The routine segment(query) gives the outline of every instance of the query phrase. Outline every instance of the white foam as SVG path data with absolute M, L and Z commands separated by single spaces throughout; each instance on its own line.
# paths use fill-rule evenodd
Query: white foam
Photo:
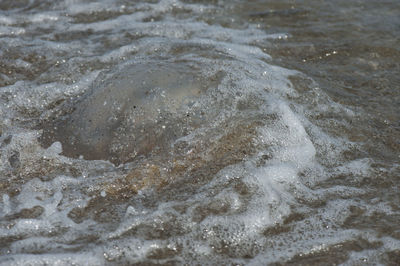
M 9 196 L 7 194 L 3 194 L 2 198 L 3 202 L 3 207 L 2 212 L 3 216 L 4 216 L 8 215 L 11 211 L 11 207 L 10 200 Z
M 22 35 L 26 33 L 26 30 L 24 28 L 8 26 L 0 26 L 0 37 L 6 36 L 9 35 L 14 36 L 18 35 Z
M 57 13 L 52 13 L 54 14 L 48 13 L 40 13 L 32 16 L 31 17 L 29 20 L 30 22 L 35 23 L 40 23 L 45 22 L 49 23 L 54 22 L 59 20 L 59 14 Z
M 271 263 L 300 254 L 311 254 L 343 242 L 356 239 L 364 233 L 357 230 L 337 230 L 350 214 L 349 207 L 362 204 L 349 198 L 364 195 L 365 190 L 347 185 L 316 189 L 309 188 L 337 175 L 351 175 L 355 181 L 370 176 L 371 161 L 367 158 L 344 162 L 341 153 L 353 144 L 343 138 L 332 136 L 314 124 L 318 115 L 332 113 L 345 120 L 355 116 L 354 111 L 334 102 L 316 86 L 303 93 L 297 92 L 287 77 L 300 73 L 272 65 L 270 56 L 261 49 L 269 40 L 290 38 L 286 33 L 268 34 L 253 25 L 243 25 L 237 28 L 206 23 L 202 16 L 219 14 L 219 6 L 190 4 L 172 0 L 123 6 L 107 1 L 88 3 L 77 0 L 70 0 L 55 4 L 53 12 L 41 12 L 21 18 L 14 15 L 0 16 L 0 36 L 14 35 L 1 40 L 9 47 L 20 47 L 28 55 L 45 55 L 48 69 L 29 80 L 22 80 L 0 88 L 0 109 L 2 133 L 1 142 L 9 135 L 13 136 L 9 144 L 0 142 L 0 180 L 6 184 L 2 196 L 1 218 L 11 219 L 13 226 L 0 228 L 0 239 L 11 239 L 5 249 L 10 253 L 0 258 L 2 265 L 71 265 L 129 264 L 150 262 L 167 263 L 169 258 L 187 264 L 220 264 L 232 262 L 254 265 Z M 248 121 L 258 121 L 255 134 L 249 139 L 255 151 L 242 156 L 236 163 L 221 168 L 215 175 L 207 176 L 207 165 L 203 179 L 188 174 L 177 180 L 185 189 L 174 188 L 175 180 L 167 179 L 171 191 L 143 189 L 129 199 L 118 200 L 106 188 L 147 160 L 161 169 L 161 175 L 168 175 L 167 166 L 180 160 L 172 151 L 163 159 L 139 157 L 137 161 L 117 167 L 105 161 L 89 161 L 64 157 L 61 142 L 55 142 L 46 150 L 37 141 L 41 131 L 28 130 L 26 122 L 45 121 L 62 109 L 60 102 L 77 99 L 95 84 L 116 73 L 113 69 L 123 68 L 126 63 L 161 62 L 165 61 L 196 66 L 200 76 L 210 78 L 220 73 L 222 81 L 179 110 L 171 100 L 171 115 L 183 111 L 204 111 L 207 115 L 199 116 L 201 123 L 176 140 L 173 144 L 185 143 L 190 147 L 183 156 L 194 160 L 185 167 L 196 169 L 196 163 L 214 162 L 213 153 L 203 148 L 212 143 L 219 144 L 224 134 Z M 285 219 L 298 211 L 306 217 L 289 223 L 290 231 L 266 236 L 265 230 L 284 224 Z M 75 23 L 76 19 L 69 16 L 88 16 L 97 12 L 113 13 L 113 18 L 89 23 Z M 11 64 L 26 71 L 36 71 L 34 61 L 30 63 L 22 57 Z M 369 215 L 378 210 L 388 214 L 396 212 L 389 204 L 380 203 L 365 212 Z M 44 211 L 31 218 L 18 217 L 21 211 L 38 207 Z M 151 259 L 149 254 L 166 249 L 173 254 L 166 259 Z M 97 219 L 95 215 L 106 214 L 116 211 L 112 221 Z M 386 250 L 396 249 L 397 241 L 383 239 Z M 82 221 L 73 218 L 72 210 L 82 211 Z M 18 187 L 20 193 L 11 197 L 11 185 Z M 17 36 L 28 32 L 34 36 L 31 40 Z M 10 158 L 18 153 L 19 167 Z M 20 22 L 30 22 L 28 28 L 18 27 Z M 167 128 L 171 121 L 166 118 L 161 125 Z M 78 35 L 84 30 L 90 30 L 83 38 Z M 99 201 L 113 204 L 97 207 Z M 153 97 L 165 97 L 161 90 Z M 355 260 L 365 255 L 350 255 Z M 154 114 L 163 113 L 154 107 Z M 154 17 L 154 22 L 143 22 Z
M 62 153 L 62 145 L 59 141 L 55 142 L 46 150 L 51 153 L 58 154 Z
M 81 254 L 73 253 L 63 253 L 65 254 L 40 255 L 26 254 L 20 255 L 16 255 L 12 257 L 6 256 L 0 259 L 0 265 L 18 266 L 29 265 L 35 266 L 46 265 L 62 266 L 71 265 L 86 265 L 91 266 L 100 265 L 104 265 L 104 261 L 91 253 L 79 253 Z
M 0 24 L 5 24 L 3 25 L 9 26 L 15 24 L 15 21 L 17 21 L 13 18 L 9 16 L 6 16 L 2 14 L 0 16 Z

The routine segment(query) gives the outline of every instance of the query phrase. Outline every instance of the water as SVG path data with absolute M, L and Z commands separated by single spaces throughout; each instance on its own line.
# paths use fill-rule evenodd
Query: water
M 399 195 L 400 107 L 399 87 L 400 5 L 397 1 L 251 1 L 98 1 L 21 1 L 0 2 L 0 222 L 0 264 L 5 265 L 77 265 L 156 264 L 337 265 L 397 265 L 400 261 L 400 199 Z

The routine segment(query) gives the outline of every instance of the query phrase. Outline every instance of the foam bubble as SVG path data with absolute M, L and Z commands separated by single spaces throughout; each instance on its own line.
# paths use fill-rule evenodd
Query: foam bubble
M 329 121 L 344 125 L 355 116 L 354 112 L 334 102 L 313 82 L 301 92 L 289 77 L 307 78 L 301 73 L 273 65 L 271 57 L 262 49 L 272 39 L 285 38 L 285 33 L 269 35 L 255 25 L 241 24 L 219 15 L 221 6 L 172 1 L 114 4 L 109 2 L 87 3 L 80 1 L 49 3 L 52 10 L 47 12 L 46 4 L 23 19 L 11 13 L 0 17 L 0 35 L 14 35 L 3 39 L 1 57 L 8 53 L 13 60 L 4 64 L 10 72 L 0 73 L 5 86 L 0 87 L 0 134 L 0 191 L 2 195 L 0 238 L 5 244 L 0 262 L 5 265 L 43 264 L 62 265 L 72 264 L 85 265 L 162 263 L 167 264 L 266 264 L 301 256 L 325 255 L 338 246 L 350 247 L 366 237 L 366 230 L 350 228 L 352 218 L 364 215 L 371 216 L 380 209 L 380 215 L 397 213 L 394 207 L 383 203 L 367 210 L 351 196 L 363 197 L 368 192 L 356 186 L 357 182 L 372 177 L 370 159 L 346 160 L 345 151 L 358 145 L 323 129 Z M 383 240 L 381 250 L 395 250 L 397 242 L 369 235 L 368 241 Z M 354 260 L 362 257 L 361 252 L 350 256 Z M 347 182 L 328 184 L 340 180 L 341 176 Z M 27 34 L 31 34 L 24 39 L 16 34 Z

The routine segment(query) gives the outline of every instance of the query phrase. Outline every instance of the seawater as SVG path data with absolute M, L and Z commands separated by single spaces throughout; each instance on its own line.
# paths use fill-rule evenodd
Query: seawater
M 5 265 L 175 265 L 187 264 L 216 265 L 337 265 L 381 264 L 394 265 L 400 261 L 399 156 L 399 81 L 398 76 L 400 8 L 396 1 L 385 1 L 380 5 L 364 1 L 333 1 L 329 3 L 310 1 L 114 1 L 21 1 L 0 2 L 0 264 Z

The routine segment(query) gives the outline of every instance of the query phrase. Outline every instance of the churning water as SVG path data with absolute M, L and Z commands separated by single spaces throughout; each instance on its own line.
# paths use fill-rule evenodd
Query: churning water
M 0 263 L 4 265 L 171 265 L 182 264 L 223 265 L 227 264 L 266 265 L 399 264 L 400 260 L 400 78 L 400 4 L 397 0 L 375 1 L 211 1 L 163 0 L 159 1 L 5 0 L 0 2 Z

